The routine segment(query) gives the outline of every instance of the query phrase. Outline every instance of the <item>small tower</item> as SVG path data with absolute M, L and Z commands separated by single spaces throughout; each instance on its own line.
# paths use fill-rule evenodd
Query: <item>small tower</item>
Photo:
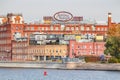
M 6 24 L 7 22 L 7 17 L 5 16 L 1 16 L 0 14 L 0 24 Z
M 111 27 L 112 15 L 111 13 L 108 13 L 108 27 Z
M 8 13 L 7 16 L 9 25 L 10 24 L 24 24 L 24 22 L 22 14 L 18 14 Z

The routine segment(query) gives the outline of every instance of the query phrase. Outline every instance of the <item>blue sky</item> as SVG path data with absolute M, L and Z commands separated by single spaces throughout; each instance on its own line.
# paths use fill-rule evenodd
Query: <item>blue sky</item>
M 75 16 L 82 16 L 87 19 L 96 19 L 98 21 L 107 21 L 107 13 L 110 12 L 112 13 L 113 21 L 118 22 L 120 22 L 120 0 L 0 0 L 0 15 L 6 15 L 8 13 L 22 13 L 24 17 L 25 22 L 32 22 L 42 20 L 42 17 L 45 16 L 53 16 L 54 14 L 55 13 L 59 11 L 67 11 L 71 13 Z

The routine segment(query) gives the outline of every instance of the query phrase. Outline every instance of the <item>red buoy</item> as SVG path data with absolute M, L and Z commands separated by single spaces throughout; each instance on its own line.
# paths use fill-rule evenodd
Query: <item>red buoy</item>
M 47 72 L 45 70 L 44 72 L 44 76 L 47 76 Z

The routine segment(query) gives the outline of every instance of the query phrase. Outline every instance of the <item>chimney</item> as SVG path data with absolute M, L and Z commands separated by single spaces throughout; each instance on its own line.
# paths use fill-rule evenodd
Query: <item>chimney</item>
M 108 27 L 111 27 L 112 15 L 111 13 L 108 13 Z

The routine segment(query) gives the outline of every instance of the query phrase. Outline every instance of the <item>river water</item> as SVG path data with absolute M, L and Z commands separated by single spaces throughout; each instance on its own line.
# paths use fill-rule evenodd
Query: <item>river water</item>
M 0 80 L 120 80 L 120 72 L 118 71 L 101 71 L 85 70 L 64 70 L 48 69 L 28 69 L 24 68 L 26 69 L 22 68 L 0 68 Z M 47 73 L 47 74 L 45 77 L 44 74 L 45 70 Z

